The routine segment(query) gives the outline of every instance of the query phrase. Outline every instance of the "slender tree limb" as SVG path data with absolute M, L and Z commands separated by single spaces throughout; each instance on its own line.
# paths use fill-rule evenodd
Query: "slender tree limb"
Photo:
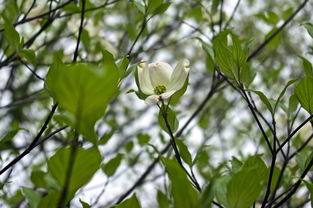
M 55 105 L 53 105 L 52 109 L 48 115 L 43 125 L 38 133 L 26 150 L 23 152 L 10 162 L 10 163 L 0 170 L 0 175 L 7 171 L 7 170 L 13 166 L 25 156 L 35 147 L 37 146 L 37 143 L 42 135 L 46 129 L 57 107 L 56 103 Z
M 282 149 L 286 144 L 287 143 L 288 143 L 295 134 L 306 124 L 313 118 L 313 114 L 311 114 L 308 118 L 297 127 L 288 137 L 284 140 L 280 146 L 276 151 L 277 153 L 282 150 Z
M 219 25 L 219 32 L 221 32 L 223 28 L 222 26 L 223 20 L 223 12 L 224 0 L 221 0 L 220 6 L 220 10 Z
M 201 188 L 196 178 L 197 177 L 192 176 L 186 169 L 183 164 L 180 153 L 177 146 L 175 139 L 175 136 L 174 136 L 171 128 L 169 124 L 167 116 L 168 116 L 167 112 L 167 108 L 165 111 L 159 106 L 159 108 L 161 112 L 165 122 L 167 128 L 169 132 L 170 138 L 170 142 L 175 154 L 176 160 L 177 160 L 179 164 L 187 175 L 192 182 L 194 187 L 200 192 L 201 192 Z M 162 100 L 162 104 L 164 107 L 164 103 Z
M 274 208 L 278 208 L 282 206 L 281 205 L 288 201 L 294 194 L 296 192 L 300 185 L 303 180 L 312 167 L 313 165 L 313 157 L 312 157 L 308 165 L 303 172 L 300 177 L 295 184 L 292 185 L 292 188 L 290 192 L 280 201 L 274 206 Z
M 72 144 L 71 145 L 71 149 L 67 168 L 66 173 L 65 181 L 62 190 L 58 203 L 57 207 L 64 207 L 66 202 L 70 185 L 72 172 L 76 157 L 78 148 L 78 143 L 79 135 L 77 131 L 75 131 L 75 136 Z M 83 29 L 84 24 L 85 10 L 86 0 L 81 0 L 82 5 L 80 25 L 78 33 L 78 37 L 73 57 L 73 63 L 77 62 L 79 47 L 81 38 L 81 34 Z M 79 121 L 80 113 L 81 113 L 80 109 L 77 109 L 76 116 L 77 121 Z
M 42 18 L 51 14 L 52 13 L 56 12 L 58 10 L 63 8 L 67 5 L 73 2 L 74 2 L 74 0 L 70 0 L 56 7 L 55 8 L 48 11 L 39 15 L 27 18 L 24 18 L 18 22 L 17 22 L 12 25 L 16 26 L 22 24 L 38 19 Z M 4 30 L 5 29 L 0 29 L 0 32 L 3 32 Z
M 242 0 L 237 0 L 237 2 L 232 12 L 230 17 L 226 23 L 224 27 L 225 30 L 233 19 L 234 17 L 234 15 L 235 15 L 240 4 L 240 1 Z
M 261 43 L 250 55 L 247 59 L 249 61 L 253 58 L 257 56 L 271 40 L 279 34 L 294 18 L 305 6 L 308 2 L 310 0 L 306 0 L 302 2 L 296 10 L 296 11 L 291 14 L 287 20 L 272 34 Z

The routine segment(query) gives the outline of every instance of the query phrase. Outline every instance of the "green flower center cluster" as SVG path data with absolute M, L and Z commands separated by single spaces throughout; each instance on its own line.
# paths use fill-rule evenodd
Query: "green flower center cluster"
M 154 93 L 157 95 L 159 95 L 165 92 L 166 92 L 166 87 L 163 85 L 159 85 L 154 88 Z

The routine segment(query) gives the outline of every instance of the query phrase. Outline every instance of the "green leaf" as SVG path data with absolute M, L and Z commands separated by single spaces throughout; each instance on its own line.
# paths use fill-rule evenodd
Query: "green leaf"
M 313 78 L 306 76 L 303 78 L 302 78 L 295 88 L 295 94 L 302 107 L 311 114 L 313 113 Z
M 279 102 L 284 95 L 288 87 L 296 82 L 298 80 L 290 80 L 286 85 L 280 94 L 275 104 L 274 108 L 274 112 L 276 112 L 277 106 Z
M 82 208 L 91 208 L 91 206 L 87 203 L 83 201 L 80 199 L 79 200 L 82 206 Z
M 264 104 L 265 104 L 268 110 L 273 114 L 274 114 L 274 110 L 271 104 L 268 99 L 263 92 L 259 91 L 251 90 L 247 90 L 252 92 L 256 94 L 257 94 L 263 103 Z
M 138 142 L 140 146 L 144 146 L 148 144 L 151 138 L 148 134 L 138 134 L 137 136 Z
M 147 11 L 148 14 L 150 14 L 154 13 L 155 10 L 162 5 L 163 1 L 164 0 L 148 0 Z
M 311 62 L 310 62 L 305 58 L 301 56 L 298 56 L 302 59 L 303 65 L 303 67 L 305 72 L 307 76 L 313 77 L 313 68 Z
M 163 3 L 157 8 L 153 11 L 153 15 L 160 15 L 167 11 L 167 10 L 171 4 L 170 2 L 167 2 Z
M 45 172 L 36 170 L 33 170 L 31 173 L 31 180 L 33 184 L 37 187 L 45 187 L 45 183 L 46 184 L 44 180 L 44 178 L 46 174 Z
M 73 196 L 77 190 L 83 186 L 90 181 L 90 180 L 99 168 L 102 158 L 99 152 L 96 148 L 85 149 L 78 147 L 75 155 L 74 162 L 70 165 L 72 165 L 72 173 L 70 178 L 69 187 L 69 195 Z M 56 179 L 60 186 L 64 186 L 70 158 L 71 154 L 71 148 L 62 148 L 55 153 L 48 161 L 48 169 L 52 176 Z
M 99 140 L 98 144 L 101 145 L 105 145 L 112 137 L 114 133 L 114 131 L 110 131 L 112 132 L 106 133 L 99 139 Z
M 163 158 L 162 160 L 166 168 L 172 186 L 171 190 L 174 201 L 174 207 L 185 208 L 195 207 L 196 203 L 197 205 L 198 196 L 197 192 L 194 188 L 191 183 L 188 179 L 185 172 L 183 170 L 178 164 L 177 161 L 172 160 L 167 158 Z
M 129 153 L 133 150 L 134 144 L 134 143 L 135 142 L 131 141 L 129 142 L 125 145 L 125 149 L 127 153 Z
M 262 187 L 259 179 L 257 170 L 253 168 L 245 168 L 237 173 L 232 177 L 227 185 L 227 197 L 228 203 L 230 208 L 248 208 L 252 206 L 252 205 L 257 199 L 261 191 Z
M 268 21 L 270 23 L 276 25 L 279 21 L 279 16 L 275 13 L 272 11 L 267 11 Z
M 231 160 L 230 161 L 231 165 L 231 169 L 232 173 L 234 173 L 238 172 L 241 168 L 243 164 L 240 160 L 233 156 Z
M 297 97 L 293 94 L 294 95 L 290 96 L 288 104 L 288 108 L 287 110 L 288 114 L 290 114 L 296 111 L 296 110 L 298 106 L 298 101 Z
M 91 38 L 89 34 L 88 30 L 83 29 L 81 35 L 81 41 L 83 45 L 86 49 L 87 51 L 91 51 L 90 50 L 92 44 L 91 43 Z
M 9 131 L 9 132 L 6 133 L 4 137 L 0 139 L 0 145 L 2 145 L 6 143 L 11 141 L 18 133 L 21 129 L 22 130 L 24 129 L 22 128 L 17 127 L 19 128 L 14 128 L 14 129 Z
M 241 44 L 239 40 L 238 36 L 237 36 L 233 34 L 231 35 L 232 39 L 232 49 L 233 57 L 235 64 L 237 67 L 238 68 L 242 67 L 246 62 L 247 58 L 247 55 L 241 47 Z
M 245 169 L 251 168 L 256 170 L 257 177 L 259 180 L 261 182 L 265 180 L 267 175 L 267 171 L 268 169 L 265 163 L 261 158 L 261 155 L 252 155 L 254 156 L 250 156 L 245 162 L 242 168 Z
M 215 57 L 215 60 L 221 72 L 222 72 L 228 77 L 232 79 L 234 79 L 236 78 L 236 74 L 233 73 L 234 63 L 233 59 L 231 58 L 233 57 L 231 49 L 227 46 L 227 33 L 220 33 L 218 36 L 213 39 L 213 45 Z
M 114 78 L 118 79 L 123 75 L 121 74 L 120 73 L 118 77 L 118 73 L 120 70 L 115 62 L 113 55 L 108 51 L 107 50 L 103 50 L 102 53 L 103 61 L 102 59 L 103 68 L 107 70 L 108 70 L 108 72 L 107 76 L 111 77 L 113 74 L 113 77 L 111 78 L 116 79 Z M 126 62 L 122 67 L 124 67 L 128 60 L 127 59 L 123 61 Z M 113 73 L 112 75 L 110 74 Z
M 256 15 L 258 17 L 264 21 L 265 22 L 269 24 L 276 25 L 279 21 L 279 16 L 275 13 L 271 11 L 267 11 L 260 13 Z
M 197 208 L 210 208 L 212 207 L 212 203 L 214 196 L 214 179 L 212 179 L 205 187 L 203 191 L 201 192 L 201 196 L 199 201 L 198 204 Z
M 249 86 L 253 81 L 256 75 L 256 71 L 251 68 L 249 63 L 247 63 L 243 65 L 240 71 L 240 82 L 244 84 L 246 85 L 244 86 Z
M 118 154 L 113 158 L 106 163 L 106 164 L 102 166 L 102 170 L 105 172 L 108 177 L 109 177 L 113 176 L 116 171 L 118 168 L 123 158 L 123 154 L 120 153 Z
M 214 56 L 214 51 L 212 46 L 205 42 L 199 37 L 194 38 L 198 40 L 201 42 L 202 46 L 203 49 L 207 56 L 207 66 L 209 71 L 213 72 L 214 70 L 215 65 Z
M 145 14 L 146 12 L 145 5 L 143 5 L 143 3 L 139 0 L 133 0 L 132 2 L 138 10 L 140 13 Z
M 204 19 L 203 18 L 202 8 L 198 6 L 196 7 L 194 7 L 188 10 L 187 11 L 186 16 L 192 18 L 198 22 L 199 22 Z
M 191 167 L 193 166 L 192 157 L 189 151 L 187 146 L 185 145 L 181 139 L 175 139 L 177 145 L 179 149 L 180 154 L 183 160 Z
M 0 14 L 3 19 L 7 22 L 11 22 L 11 23 L 15 22 L 20 14 L 19 8 L 17 2 L 18 1 L 6 1 L 1 3 L 4 4 L 4 8 L 1 9 L 1 14 Z
M 271 185 L 272 189 L 275 188 L 276 185 L 279 178 L 279 177 L 281 170 L 277 167 L 275 165 L 272 177 Z M 267 171 L 267 175 L 264 177 L 268 178 L 270 173 L 270 166 Z M 284 178 L 282 178 L 282 181 L 284 181 Z
M 215 13 L 218 11 L 218 7 L 221 1 L 222 0 L 213 0 L 211 8 L 211 15 L 217 14 Z
M 113 208 L 141 208 L 141 206 L 135 194 L 134 194 L 128 199 L 127 199 L 118 205 Z
M 313 184 L 305 180 L 304 181 L 304 182 L 306 186 L 310 193 L 311 203 L 312 208 L 313 206 Z
M 37 208 L 38 205 L 41 198 L 40 194 L 32 189 L 31 188 L 23 187 L 21 188 L 21 192 L 26 199 L 27 199 L 27 201 L 31 208 Z
M 169 201 L 167 197 L 164 193 L 159 190 L 157 192 L 157 200 L 159 207 L 160 208 L 169 208 L 170 206 L 170 205 Z
M 94 126 L 97 120 L 102 117 L 105 112 L 107 106 L 118 90 L 118 84 L 119 74 L 113 58 L 106 52 L 104 52 L 105 56 L 103 66 L 98 66 L 90 64 L 82 64 L 82 63 L 67 65 L 62 64 L 59 59 L 55 59 L 53 64 L 48 73 L 45 84 L 47 89 L 52 96 L 58 103 L 60 107 L 67 111 L 63 114 L 67 119 L 67 124 L 76 129 L 80 133 L 84 135 L 86 139 L 94 143 L 96 142 L 96 135 L 94 131 Z
M 228 37 L 229 31 L 225 30 L 213 39 L 213 45 L 215 57 L 216 62 L 221 72 L 223 72 L 228 78 L 236 80 L 237 83 L 242 83 L 241 76 L 243 76 L 244 80 L 248 85 L 252 81 L 253 75 L 249 70 L 249 65 L 246 64 L 247 58 L 247 53 L 243 50 L 241 46 L 241 42 L 236 34 L 231 34 L 232 41 L 232 45 L 228 46 L 227 35 Z M 245 71 L 242 72 L 243 67 Z
M 119 61 L 117 64 L 121 78 L 122 79 L 129 75 L 129 73 L 132 71 L 128 70 L 127 72 L 128 64 L 129 66 L 129 61 L 127 57 L 126 56 L 124 57 L 120 60 Z
M 183 96 L 187 89 L 189 81 L 189 75 L 186 79 L 186 80 L 182 88 L 174 93 L 171 97 L 170 100 L 170 104 L 172 105 L 176 105 L 180 103 L 180 100 L 182 96 Z
M 20 39 L 19 33 L 16 31 L 12 24 L 11 24 L 7 22 L 4 25 L 4 30 L 3 35 L 4 37 L 8 42 L 10 46 L 14 51 L 19 52 L 21 48 Z
M 296 156 L 296 163 L 299 168 L 299 169 L 303 171 L 305 168 L 305 162 L 307 157 L 306 153 L 302 152 L 299 152 Z
M 178 121 L 176 117 L 176 113 L 168 106 L 164 105 L 162 105 L 161 110 L 160 108 L 158 119 L 160 126 L 163 130 L 169 134 L 170 134 L 168 127 L 166 124 L 164 117 L 166 117 L 168 122 L 169 128 L 171 129 L 172 133 L 176 133 L 175 132 L 178 128 Z
M 313 157 L 313 152 L 310 152 L 312 153 L 308 155 L 305 162 L 305 167 L 309 167 L 308 166 Z M 313 167 L 311 167 L 311 170 L 313 170 Z
M 268 44 L 266 44 L 266 48 L 270 50 L 275 50 L 279 45 L 281 41 L 282 37 L 282 32 L 279 32 L 275 37 L 268 42 Z M 265 35 L 265 39 L 269 38 L 272 34 L 276 32 L 279 29 L 276 27 L 272 27 L 274 28 Z
M 36 64 L 37 60 L 36 61 L 36 56 L 34 50 L 26 49 L 24 49 L 19 52 L 19 56 L 23 57 L 24 58 L 30 63 L 34 65 Z
M 60 197 L 61 192 L 59 191 L 49 191 L 48 195 L 44 196 L 40 201 L 38 205 L 38 208 L 45 207 L 57 207 L 57 204 Z
M 219 178 L 218 178 L 215 183 L 213 189 L 214 187 L 214 192 L 217 199 L 219 203 L 223 204 L 226 207 L 228 207 L 227 192 L 227 185 L 231 178 L 230 176 L 223 176 Z
M 309 23 L 304 23 L 303 25 L 306 29 L 310 36 L 313 38 L 313 24 Z

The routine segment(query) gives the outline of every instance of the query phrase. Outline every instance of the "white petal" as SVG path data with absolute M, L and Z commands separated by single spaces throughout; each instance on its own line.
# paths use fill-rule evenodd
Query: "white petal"
M 182 88 L 188 75 L 189 71 L 189 62 L 187 59 L 183 59 L 185 60 L 180 61 L 175 68 L 171 76 L 170 84 L 169 84 L 167 89 L 168 91 L 172 91 L 172 90 L 176 91 Z
M 163 100 L 167 99 L 172 96 L 175 92 L 175 90 L 171 91 L 169 91 L 161 94 L 160 96 Z
M 143 62 L 144 63 L 140 63 L 137 68 L 138 74 L 138 78 L 140 90 L 145 94 L 148 95 L 154 94 L 154 89 L 151 83 L 147 63 Z
M 166 87 L 170 82 L 171 75 L 173 71 L 173 69 L 169 64 L 162 62 L 155 62 L 157 63 L 152 63 L 148 65 L 150 77 L 151 82 L 153 87 L 155 87 L 159 85 L 163 85 Z
M 154 105 L 158 103 L 160 99 L 160 96 L 158 95 L 150 95 L 152 96 L 148 96 L 145 100 L 145 103 L 148 105 Z

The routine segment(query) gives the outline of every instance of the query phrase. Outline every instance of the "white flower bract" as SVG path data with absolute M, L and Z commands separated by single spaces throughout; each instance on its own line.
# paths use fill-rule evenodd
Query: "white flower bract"
M 185 59 L 180 61 L 174 69 L 168 64 L 164 62 L 157 62 L 148 64 L 145 62 L 140 63 L 137 69 L 138 73 L 138 77 L 139 87 L 142 92 L 149 96 L 145 99 L 145 103 L 149 105 L 154 105 L 161 100 L 169 99 L 174 93 L 182 88 L 185 82 L 189 72 L 189 60 Z

